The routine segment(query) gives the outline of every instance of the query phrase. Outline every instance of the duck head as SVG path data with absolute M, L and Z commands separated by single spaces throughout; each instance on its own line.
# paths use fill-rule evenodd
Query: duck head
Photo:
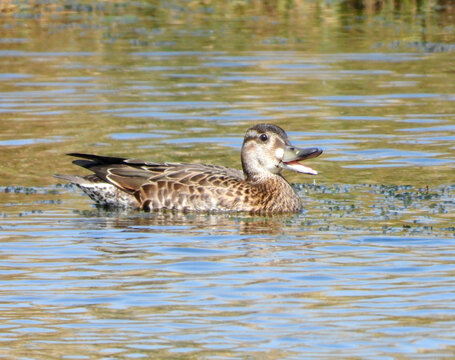
M 299 148 L 291 145 L 287 135 L 283 129 L 275 125 L 269 124 L 258 124 L 247 130 L 242 147 L 241 155 L 242 161 L 242 166 L 247 179 L 257 180 L 278 174 L 284 169 L 295 171 L 301 173 L 316 175 L 316 171 L 302 164 L 301 161 L 319 156 L 322 152 L 322 149 L 316 148 Z

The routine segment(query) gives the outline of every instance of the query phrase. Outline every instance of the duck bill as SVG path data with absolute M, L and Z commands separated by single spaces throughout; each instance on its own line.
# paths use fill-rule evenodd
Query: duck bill
M 322 149 L 316 148 L 299 148 L 291 146 L 287 146 L 284 150 L 283 157 L 281 164 L 281 168 L 305 174 L 317 175 L 318 172 L 309 167 L 304 165 L 300 163 L 301 161 L 319 156 L 322 152 Z

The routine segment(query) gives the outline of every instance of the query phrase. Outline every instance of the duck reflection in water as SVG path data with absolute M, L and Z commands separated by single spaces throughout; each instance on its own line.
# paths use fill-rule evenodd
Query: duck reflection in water
M 232 228 L 241 235 L 277 235 L 289 232 L 294 225 L 301 229 L 301 218 L 291 213 L 272 216 L 258 214 L 236 213 L 221 212 L 213 213 L 170 211 L 166 210 L 153 212 L 132 211 L 124 208 L 109 208 L 99 206 L 88 210 L 76 211 L 79 215 L 88 219 L 98 228 L 107 229 L 121 229 L 127 232 L 149 234 L 166 232 L 168 234 L 182 234 L 182 230 L 186 236 L 200 236 L 201 232 L 205 234 L 209 233 L 217 237 L 232 233 Z

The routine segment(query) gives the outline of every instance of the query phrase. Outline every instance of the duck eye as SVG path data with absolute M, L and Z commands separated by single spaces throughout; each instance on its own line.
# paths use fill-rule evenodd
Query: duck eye
M 268 140 L 268 136 L 265 134 L 261 134 L 260 136 L 260 140 L 264 142 Z

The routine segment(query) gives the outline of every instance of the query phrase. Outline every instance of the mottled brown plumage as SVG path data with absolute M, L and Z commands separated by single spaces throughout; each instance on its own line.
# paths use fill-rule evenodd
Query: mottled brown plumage
M 243 171 L 215 165 L 146 162 L 140 160 L 75 153 L 69 155 L 81 158 L 72 162 L 89 170 L 94 174 L 83 177 L 70 175 L 55 175 L 60 178 L 77 185 L 97 203 L 101 205 L 127 207 L 149 210 L 168 209 L 186 211 L 243 211 L 255 213 L 273 213 L 296 212 L 302 209 L 301 199 L 280 173 L 283 168 L 303 173 L 316 174 L 314 170 L 302 165 L 299 161 L 318 156 L 323 152 L 317 148 L 303 149 L 295 148 L 290 144 L 286 134 L 280 127 L 268 124 L 257 124 L 246 132 L 241 154 Z

